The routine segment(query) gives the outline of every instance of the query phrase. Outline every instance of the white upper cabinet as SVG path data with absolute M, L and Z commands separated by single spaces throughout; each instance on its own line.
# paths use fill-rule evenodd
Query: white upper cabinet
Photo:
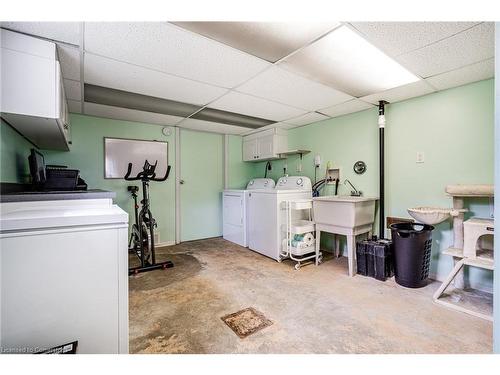
M 279 158 L 281 153 L 286 152 L 288 147 L 287 132 L 281 129 L 275 128 L 259 132 L 243 137 L 243 161 L 257 161 L 275 159 Z
M 55 43 L 2 29 L 0 29 L 1 37 L 1 117 L 20 133 L 35 145 L 42 149 L 69 150 L 70 134 L 68 110 L 59 61 Z

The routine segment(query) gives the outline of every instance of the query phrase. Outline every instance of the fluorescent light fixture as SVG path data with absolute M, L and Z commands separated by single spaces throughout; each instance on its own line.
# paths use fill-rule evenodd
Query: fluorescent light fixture
M 288 55 L 318 38 L 334 28 L 340 26 L 340 22 L 174 22 L 174 24 L 191 31 L 205 36 L 270 62 L 275 62 Z
M 286 59 L 281 64 L 288 69 L 352 95 L 356 97 L 360 97 L 417 81 L 419 78 L 371 44 L 353 30 L 346 26 L 341 26 L 326 36 Z
M 275 121 L 244 115 L 226 111 L 209 108 L 205 108 L 200 111 L 192 116 L 191 118 L 219 123 L 224 124 L 240 126 L 254 129 L 257 128 L 274 123 Z
M 186 117 L 192 114 L 202 107 L 189 104 L 145 95 L 99 86 L 89 84 L 85 84 L 84 89 L 84 100 L 87 102 L 131 109 L 142 111 L 162 114 L 182 117 Z

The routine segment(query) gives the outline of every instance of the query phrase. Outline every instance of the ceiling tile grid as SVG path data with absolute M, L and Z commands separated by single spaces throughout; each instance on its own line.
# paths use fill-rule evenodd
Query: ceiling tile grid
M 470 28 L 478 24 L 480 22 L 354 22 L 350 24 L 364 36 L 367 40 L 390 56 L 395 57 L 423 47 L 454 35 Z
M 258 75 L 237 88 L 238 91 L 303 109 L 313 111 L 323 107 L 343 102 L 353 98 L 352 96 L 288 71 L 276 66 L 275 66 Z
M 328 119 L 329 117 L 323 114 L 316 112 L 311 112 L 304 115 L 290 119 L 284 121 L 285 124 L 299 126 L 308 124 Z
M 97 22 L 85 24 L 85 47 L 86 51 L 186 78 L 226 88 L 232 88 L 244 82 L 271 65 L 268 62 L 205 37 L 185 30 L 165 22 L 125 23 L 115 23 Z
M 215 22 L 172 22 L 178 26 L 213 39 L 237 49 L 273 63 L 281 59 L 318 38 L 324 34 L 338 26 L 340 22 L 317 22 L 313 24 L 308 22 Z
M 401 86 L 381 92 L 373 94 L 360 98 L 362 101 L 370 103 L 377 105 L 380 100 L 384 100 L 390 103 L 393 103 L 411 98 L 429 94 L 436 90 L 425 81 L 421 80 L 407 85 Z
M 451 71 L 427 78 L 426 81 L 438 90 L 442 90 L 463 85 L 474 82 L 491 78 L 494 76 L 495 70 L 494 58 L 486 60 Z
M 357 99 L 352 99 L 352 100 L 326 108 L 320 110 L 320 112 L 325 114 L 331 117 L 335 117 L 347 114 L 353 113 L 375 107 L 371 104 Z
M 0 26 L 16 31 L 56 41 L 70 112 L 82 113 L 82 76 L 90 84 L 252 116 L 278 122 L 261 128 L 278 127 L 286 129 L 369 108 L 380 100 L 395 102 L 489 78 L 494 77 L 494 24 L 473 22 L 371 22 L 295 24 L 272 22 L 190 22 L 173 24 L 165 22 L 88 22 L 1 22 Z M 249 130 L 237 126 L 142 111 L 90 103 L 84 103 L 84 113 L 126 120 L 171 125 L 181 124 L 194 129 L 241 134 Z M 363 48 L 394 58 L 384 65 L 363 55 Z M 85 58 L 78 46 L 83 39 L 85 44 Z M 338 38 L 349 32 L 347 36 L 348 44 Z
M 11 30 L 20 32 L 52 40 L 76 45 L 80 45 L 80 34 L 81 22 L 1 22 L 0 26 Z
M 79 82 L 81 78 L 80 55 L 80 51 L 78 47 L 74 47 L 62 44 L 57 44 L 57 51 L 63 77 L 67 79 L 78 80 Z
M 458 34 L 422 48 L 402 55 L 396 58 L 399 62 L 413 72 L 425 78 L 439 74 L 494 57 L 494 23 L 482 23 Z
M 172 126 L 177 124 L 184 118 L 180 117 L 143 111 L 125 108 L 94 103 L 84 102 L 84 114 L 101 117 L 119 120 L 130 121 L 162 125 L 167 125 Z
M 208 107 L 246 115 L 276 121 L 281 121 L 307 113 L 307 111 L 257 97 L 232 91 L 218 99 L 210 104 Z
M 248 128 L 239 126 L 229 125 L 208 121 L 201 120 L 190 118 L 186 118 L 176 125 L 181 128 L 203 131 L 219 133 L 226 134 L 231 134 L 238 135 L 248 131 Z
M 69 99 L 77 101 L 81 101 L 82 97 L 81 96 L 82 91 L 81 90 L 81 86 L 80 81 L 66 79 L 63 80 L 64 89 L 67 99 Z
M 346 26 L 342 26 L 314 43 L 280 62 L 280 66 L 356 97 L 367 95 L 410 82 L 418 80 L 417 77 L 369 43 L 357 33 Z
M 85 70 L 85 83 L 88 83 L 101 86 L 167 99 L 199 105 L 204 105 L 223 95 L 229 90 L 156 71 L 127 63 L 122 62 L 89 53 L 85 53 L 85 58 L 84 62 Z

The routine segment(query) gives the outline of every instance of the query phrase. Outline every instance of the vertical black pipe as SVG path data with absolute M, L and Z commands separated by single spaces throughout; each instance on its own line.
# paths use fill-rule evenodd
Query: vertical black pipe
M 380 196 L 379 203 L 379 235 L 380 239 L 385 238 L 385 184 L 385 167 L 384 139 L 385 119 L 385 107 L 386 101 L 381 100 L 379 103 L 379 117 L 378 121 L 379 129 L 379 169 L 380 173 L 379 178 L 379 192 Z

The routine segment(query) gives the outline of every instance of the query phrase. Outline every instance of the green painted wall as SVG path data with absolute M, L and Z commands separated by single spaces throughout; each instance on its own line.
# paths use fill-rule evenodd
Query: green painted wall
M 494 97 L 492 80 L 487 80 L 389 105 L 386 111 L 387 124 L 386 131 L 386 215 L 408 217 L 406 208 L 425 205 L 451 207 L 451 199 L 443 192 L 446 184 L 467 183 L 493 183 L 494 156 L 493 151 Z M 378 196 L 378 139 L 377 112 L 375 108 L 289 130 L 289 149 L 301 148 L 313 151 L 303 157 L 303 172 L 295 171 L 300 159 L 297 155 L 287 159 L 289 175 L 303 174 L 313 179 L 314 175 L 313 159 L 315 155 L 320 154 L 323 162 L 317 176 L 323 175 L 328 160 L 341 169 L 342 179 L 347 178 L 367 196 Z M 439 253 L 452 244 L 451 221 L 439 225 L 433 235 L 433 250 L 432 273 L 440 280 L 451 270 L 452 260 Z M 474 199 L 466 203 L 472 215 L 490 217 L 491 211 L 488 199 Z M 491 272 L 472 269 L 469 276 L 474 286 L 486 289 L 491 288 Z M 367 164 L 367 173 L 357 176 L 351 168 L 356 160 L 364 160 Z M 283 174 L 284 161 L 274 161 L 271 176 L 276 179 Z M 260 176 L 264 171 L 264 162 L 255 164 L 253 177 Z M 425 162 L 421 164 L 416 163 L 416 151 L 424 152 Z M 349 194 L 349 189 L 341 185 L 339 194 Z M 328 196 L 334 191 L 329 187 L 321 193 Z
M 228 140 L 227 148 L 228 156 L 228 188 L 233 189 L 245 189 L 250 177 L 254 175 L 256 166 L 252 163 L 244 162 L 242 158 L 242 136 L 229 135 L 227 138 Z
M 133 223 L 133 206 L 131 197 L 127 190 L 127 184 L 138 184 L 115 179 L 104 179 L 104 156 L 103 137 L 111 137 L 168 141 L 168 151 L 169 163 L 172 167 L 171 174 L 167 181 L 160 183 L 151 183 L 150 188 L 152 211 L 158 223 L 157 231 L 160 237 L 160 242 L 175 241 L 175 133 L 168 137 L 163 135 L 161 126 L 141 123 L 114 120 L 75 114 L 71 114 L 72 140 L 71 151 L 67 152 L 42 150 L 47 164 L 63 164 L 80 170 L 82 175 L 89 187 L 114 191 L 116 195 L 115 203 L 129 213 L 129 222 Z
M 30 150 L 33 146 L 6 123 L 0 120 L 0 182 L 6 182 L 19 183 L 26 182 L 29 175 L 29 170 L 27 160 Z
M 114 120 L 76 114 L 71 114 L 72 134 L 73 143 L 69 152 L 42 150 L 47 163 L 67 165 L 81 170 L 81 174 L 91 188 L 97 188 L 115 191 L 117 196 L 114 202 L 130 214 L 129 219 L 133 221 L 133 210 L 131 198 L 126 189 L 127 183 L 121 180 L 103 179 L 103 137 L 113 137 L 169 141 L 169 162 L 172 166 L 171 177 L 164 183 L 151 183 L 151 195 L 153 212 L 158 222 L 158 231 L 161 242 L 171 242 L 175 240 L 175 131 L 168 138 L 161 133 L 162 127 L 157 125 Z M 215 229 L 208 232 L 215 236 L 221 234 L 221 200 L 220 192 L 223 188 L 223 163 L 222 135 L 182 130 L 192 142 L 188 142 L 182 155 L 186 168 L 183 178 L 196 178 L 202 171 L 195 171 L 190 165 L 195 167 L 209 161 L 203 157 L 210 154 L 217 169 L 209 168 L 204 170 L 206 173 L 205 180 L 210 179 L 217 188 L 216 197 L 204 197 L 210 201 L 205 204 L 217 210 L 218 218 L 213 221 Z M 1 125 L 0 152 L 1 160 L 0 181 L 5 182 L 28 182 L 29 174 L 27 159 L 30 150 L 33 146 L 3 121 Z M 244 188 L 256 167 L 252 164 L 243 162 L 241 148 L 242 140 L 240 136 L 229 135 L 228 140 L 228 182 L 230 188 Z M 185 221 L 183 227 L 190 238 L 201 238 L 195 232 L 200 226 L 190 219 Z M 199 194 L 186 192 L 184 206 L 187 212 L 195 212 L 189 207 L 195 196 L 200 198 Z M 211 139 L 217 139 L 215 150 L 212 144 Z M 197 147 L 189 144 L 195 142 Z M 202 154 L 202 159 L 198 158 Z

